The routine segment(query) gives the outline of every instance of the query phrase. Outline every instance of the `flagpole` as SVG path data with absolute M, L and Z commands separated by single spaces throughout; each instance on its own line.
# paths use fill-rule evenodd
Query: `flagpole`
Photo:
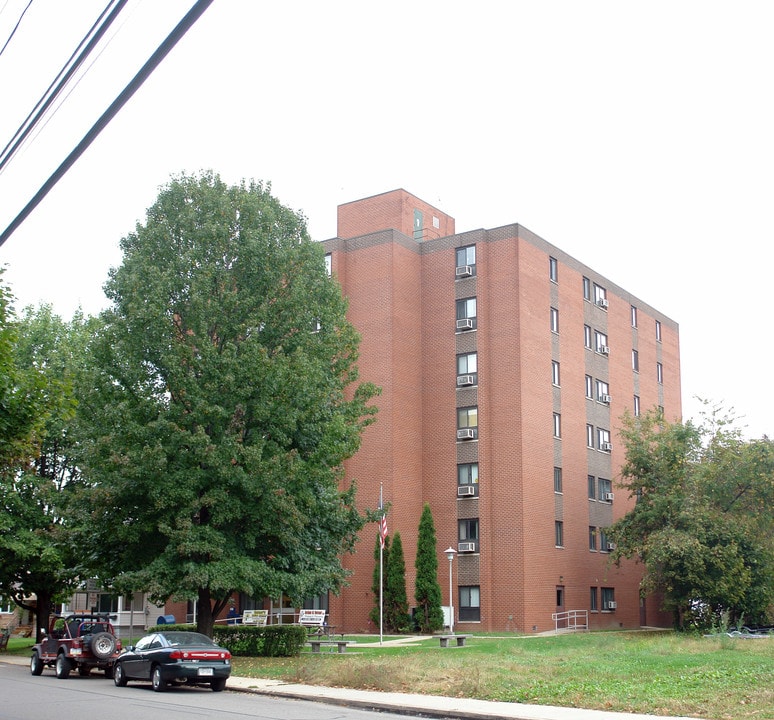
M 383 571 L 383 559 L 385 538 L 382 532 L 382 519 L 380 518 L 379 534 L 380 540 L 380 557 L 379 580 L 379 620 L 380 646 L 383 642 L 383 596 L 384 592 Z M 384 514 L 383 497 L 383 486 L 380 481 L 380 496 L 379 505 L 383 519 Z

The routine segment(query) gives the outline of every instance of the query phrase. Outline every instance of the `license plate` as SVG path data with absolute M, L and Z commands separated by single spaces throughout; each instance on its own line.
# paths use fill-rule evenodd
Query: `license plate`
M 201 676 L 213 676 L 214 672 L 213 668 L 199 668 L 198 671 L 198 675 Z

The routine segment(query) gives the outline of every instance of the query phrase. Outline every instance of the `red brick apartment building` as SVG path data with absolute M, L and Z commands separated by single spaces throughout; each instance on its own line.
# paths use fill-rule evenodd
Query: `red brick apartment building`
M 669 419 L 681 418 L 679 335 L 677 323 L 518 224 L 456 234 L 454 218 L 400 189 L 339 206 L 337 237 L 324 242 L 332 272 L 349 301 L 349 318 L 362 335 L 360 377 L 382 387 L 377 422 L 366 430 L 360 452 L 347 463 L 346 474 L 357 481 L 360 505 L 375 508 L 383 486 L 390 533 L 400 531 L 405 551 L 409 602 L 413 603 L 415 551 L 421 510 L 427 501 L 432 508 L 439 550 L 439 578 L 445 606 L 449 604 L 449 563 L 443 551 L 450 545 L 458 552 L 451 565 L 455 630 L 541 632 L 554 628 L 553 612 L 587 610 L 591 629 L 670 624 L 655 598 L 640 599 L 641 567 L 633 563 L 611 566 L 604 529 L 627 512 L 634 502 L 615 486 L 623 456 L 616 428 L 625 409 L 635 414 L 660 405 Z M 363 533 L 356 555 L 344 559 L 352 574 L 350 586 L 329 601 L 330 623 L 351 632 L 371 630 L 374 529 Z

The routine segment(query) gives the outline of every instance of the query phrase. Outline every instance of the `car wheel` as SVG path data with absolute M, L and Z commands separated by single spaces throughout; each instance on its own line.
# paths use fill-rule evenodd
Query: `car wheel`
M 157 665 L 153 668 L 151 677 L 153 690 L 157 692 L 164 692 L 167 688 L 167 683 L 164 679 L 162 675 L 160 666 Z
M 89 642 L 89 646 L 92 653 L 98 660 L 105 660 L 109 658 L 115 653 L 116 647 L 116 638 L 109 633 L 105 632 L 94 634 Z
M 55 673 L 57 678 L 62 679 L 67 679 L 69 676 L 72 669 L 71 661 L 61 652 L 57 657 L 55 664 Z
M 227 680 L 226 678 L 215 678 L 211 683 L 211 687 L 212 691 L 217 692 L 223 691 L 225 689 Z
M 113 676 L 114 684 L 118 687 L 122 687 L 126 686 L 128 680 L 122 665 L 121 663 L 116 663 L 113 669 Z
M 30 663 L 30 671 L 33 676 L 39 676 L 43 673 L 44 665 L 40 656 L 37 652 L 33 652 Z

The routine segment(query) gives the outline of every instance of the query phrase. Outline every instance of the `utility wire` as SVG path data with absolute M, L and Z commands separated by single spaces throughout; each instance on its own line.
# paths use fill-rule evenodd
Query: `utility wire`
M 37 206 L 90 145 L 118 112 L 141 86 L 160 63 L 210 5 L 213 0 L 198 0 L 191 9 L 162 43 L 121 93 L 88 132 L 82 140 L 53 173 L 40 189 L 0 236 L 0 247 Z
M 0 57 L 5 50 L 19 27 L 22 20 L 27 11 L 32 4 L 33 0 L 29 0 L 27 5 L 22 12 L 17 22 L 3 46 L 0 50 Z
M 119 0 L 110 15 L 103 21 L 114 0 L 111 0 L 102 12 L 97 20 L 80 42 L 78 46 L 27 117 L 0 154 L 0 173 L 3 170 L 68 83 L 76 71 L 92 51 L 129 0 Z M 73 60 L 80 49 L 84 48 L 74 64 Z M 87 39 L 91 35 L 91 40 L 86 44 Z M 53 93 L 50 91 L 57 85 Z

